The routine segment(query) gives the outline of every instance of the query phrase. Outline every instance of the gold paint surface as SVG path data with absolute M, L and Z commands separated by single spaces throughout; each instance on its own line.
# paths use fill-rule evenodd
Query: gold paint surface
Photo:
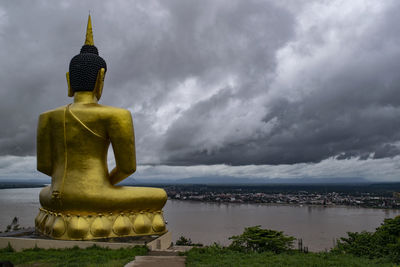
M 65 223 L 61 215 L 58 215 L 55 219 L 55 220 L 52 226 L 51 232 L 53 236 L 58 237 L 62 236 L 65 233 L 66 229 Z
M 74 95 L 74 93 L 71 87 L 70 83 L 69 72 L 67 72 L 66 75 L 67 84 L 68 88 L 68 95 L 69 97 L 73 97 Z
M 75 217 L 70 218 L 68 222 L 68 235 L 73 239 L 83 239 L 87 234 L 89 230 L 89 225 L 86 219 L 80 216 L 73 216 Z
M 99 215 L 93 222 L 91 228 L 91 233 L 94 237 L 98 237 L 109 236 L 111 229 L 112 226 L 111 223 L 108 218 L 105 217 L 101 215 Z
M 165 203 L 167 198 L 165 190 L 156 188 L 132 187 L 116 186 L 115 184 L 123 180 L 136 170 L 134 133 L 131 115 L 129 111 L 122 109 L 98 104 L 93 92 L 76 92 L 74 103 L 40 114 L 37 137 L 37 166 L 38 170 L 52 177 L 52 184 L 40 191 L 40 202 L 43 208 L 55 212 L 87 214 L 93 212 L 115 212 L 127 210 L 140 211 L 144 210 L 157 211 L 161 210 Z M 116 166 L 111 172 L 108 171 L 107 160 L 108 147 L 111 143 L 113 148 Z
M 121 237 L 152 235 L 161 235 L 168 231 L 166 230 L 162 212 L 124 212 L 117 213 L 106 216 L 102 214 L 92 214 L 85 216 L 78 214 L 69 214 L 55 213 L 41 208 L 38 218 L 38 223 L 36 226 L 36 230 L 41 233 L 55 239 L 68 240 L 88 240 L 108 238 Z M 152 222 L 149 218 L 154 218 Z
M 93 46 L 94 44 L 92 28 L 91 19 L 90 13 L 88 17 L 87 27 L 85 43 L 85 45 L 91 45 Z
M 145 233 L 149 231 L 150 231 L 151 223 L 149 219 L 145 214 L 141 213 L 137 215 L 133 224 L 133 229 L 136 233 L 141 234 Z
M 118 216 L 114 223 L 113 228 L 113 232 L 118 235 L 127 235 L 130 233 L 132 226 L 130 221 L 128 217 L 123 214 L 119 216 Z
M 131 114 L 128 110 L 98 104 L 104 84 L 105 70 L 101 69 L 98 74 L 94 91 L 84 91 L 72 92 L 69 82 L 69 76 L 67 72 L 68 95 L 74 97 L 73 103 L 40 114 L 37 130 L 37 169 L 52 178 L 51 185 L 42 189 L 39 197 L 42 208 L 35 220 L 36 229 L 40 232 L 51 237 L 64 240 L 103 238 L 113 236 L 128 236 L 158 234 L 166 232 L 164 222 L 161 213 L 167 199 L 166 191 L 158 188 L 130 187 L 115 185 L 136 171 L 136 162 L 134 132 Z M 107 155 L 110 144 L 112 145 L 116 166 L 110 172 L 107 163 Z M 93 45 L 91 19 L 89 15 L 85 44 Z

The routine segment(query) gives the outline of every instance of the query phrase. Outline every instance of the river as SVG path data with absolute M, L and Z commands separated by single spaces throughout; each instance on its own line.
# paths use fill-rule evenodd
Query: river
M 265 228 L 283 231 L 288 235 L 303 239 L 303 245 L 308 247 L 311 251 L 319 251 L 331 248 L 336 238 L 346 236 L 346 232 L 372 231 L 382 223 L 384 218 L 392 218 L 400 214 L 400 210 L 390 210 L 335 206 L 331 207 L 313 206 L 283 205 L 262 204 L 212 203 L 172 200 L 168 200 L 164 210 L 164 215 L 168 223 L 167 228 L 172 232 L 173 242 L 182 235 L 197 243 L 210 244 L 214 242 L 224 245 L 229 244 L 228 237 L 242 233 L 245 227 L 260 225 Z M 4 230 L 14 217 L 18 217 L 21 226 L 26 227 L 33 226 L 35 217 L 38 211 L 39 205 L 38 198 L 41 188 L 26 188 L 22 189 L 0 189 L 0 230 Z

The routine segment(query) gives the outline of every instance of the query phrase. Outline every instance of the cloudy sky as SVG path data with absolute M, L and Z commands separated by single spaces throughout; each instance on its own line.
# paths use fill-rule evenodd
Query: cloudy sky
M 0 178 L 17 177 L 43 177 L 35 171 L 35 147 L 37 118 L 41 112 L 69 103 L 65 78 L 70 58 L 77 54 L 84 41 L 88 11 L 91 11 L 95 44 L 108 66 L 102 104 L 122 107 L 132 111 L 136 134 L 138 171 L 133 178 L 179 178 L 199 176 L 223 176 L 261 178 L 331 177 L 359 177 L 382 181 L 400 181 L 400 11 L 400 1 L 358 1 L 312 1 L 286 0 L 276 1 L 208 0 L 82 1 L 1 1 L 0 9 Z

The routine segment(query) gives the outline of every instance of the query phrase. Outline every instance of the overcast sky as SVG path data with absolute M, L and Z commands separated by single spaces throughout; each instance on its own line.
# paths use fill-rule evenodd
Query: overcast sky
M 371 180 L 400 181 L 400 11 L 400 1 L 358 1 L 298 1 L 187 0 L 173 1 L 51 1 L 1 1 L 0 6 L 0 177 L 40 177 L 35 169 L 35 147 L 37 118 L 41 112 L 69 103 L 65 78 L 70 59 L 78 53 L 84 41 L 88 11 L 92 14 L 94 42 L 108 66 L 101 104 L 123 107 L 132 111 L 136 135 L 138 171 L 133 177 L 180 178 L 198 176 L 216 176 L 289 178 L 302 177 L 364 177 Z

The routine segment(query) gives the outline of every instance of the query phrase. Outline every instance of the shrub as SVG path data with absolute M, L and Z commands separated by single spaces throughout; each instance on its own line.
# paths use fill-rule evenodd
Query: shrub
M 348 237 L 340 239 L 335 247 L 332 251 L 334 252 L 345 253 L 372 258 L 388 258 L 394 262 L 400 263 L 400 215 L 392 219 L 385 219 L 383 224 L 377 228 L 375 232 L 368 232 L 364 231 L 360 233 L 356 232 L 347 232 Z
M 228 239 L 233 240 L 229 247 L 230 249 L 242 252 L 264 252 L 268 251 L 276 253 L 281 253 L 290 249 L 295 239 L 294 237 L 284 235 L 283 232 L 273 230 L 265 229 L 261 229 L 259 224 L 258 226 L 249 227 L 244 230 L 243 234 L 237 236 L 233 236 Z
M 13 248 L 10 243 L 9 241 L 7 247 L 2 250 L 5 252 L 9 252 L 10 253 L 15 252 L 14 248 Z
M 175 245 L 182 246 L 203 246 L 203 244 L 199 243 L 193 243 L 191 239 L 189 238 L 187 238 L 183 236 L 181 236 L 175 243 Z

